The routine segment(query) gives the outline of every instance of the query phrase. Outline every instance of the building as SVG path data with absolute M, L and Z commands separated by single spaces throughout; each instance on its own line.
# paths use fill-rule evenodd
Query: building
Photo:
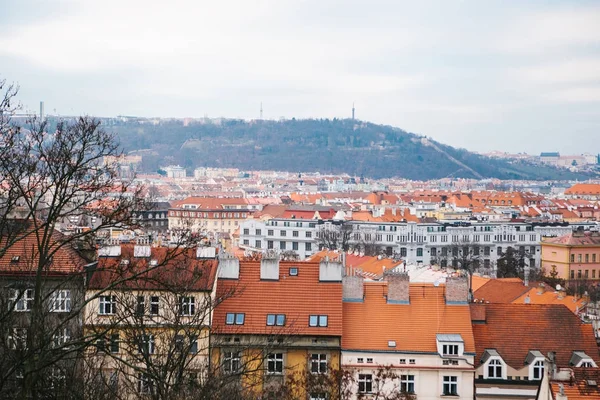
M 590 200 L 600 200 L 600 184 L 582 183 L 578 183 L 569 188 L 564 192 L 565 196 L 573 198 L 578 198 Z
M 550 238 L 543 240 L 541 244 L 542 252 L 542 257 L 541 264 L 547 274 L 556 274 L 557 277 L 570 281 L 581 280 L 600 280 L 600 232 L 594 231 L 582 231 L 578 230 L 556 238 Z
M 473 388 L 475 345 L 470 323 L 470 314 L 468 300 L 468 284 L 466 278 L 448 278 L 444 285 L 410 283 L 406 274 L 386 273 L 382 282 L 369 282 L 358 276 L 344 276 L 343 308 L 344 326 L 342 341 L 342 366 L 353 374 L 355 381 L 353 392 L 355 396 L 377 395 L 381 398 L 398 391 L 414 394 L 419 399 L 438 399 L 444 396 L 460 399 L 474 399 Z M 391 368 L 393 377 L 383 382 L 377 382 L 378 371 L 383 368 Z
M 85 268 L 88 262 L 71 247 L 70 243 L 65 244 L 66 237 L 56 231 L 49 231 L 46 237 L 43 226 L 39 231 L 34 228 L 32 223 L 20 220 L 5 220 L 3 224 L 0 239 L 0 302 L 2 309 L 0 316 L 0 374 L 2 380 L 0 387 L 0 398 L 37 397 L 45 396 L 62 397 L 66 382 L 80 382 L 80 363 L 71 357 L 64 357 L 64 353 L 73 343 L 80 344 L 82 336 L 80 321 L 84 298 Z M 28 388 L 23 377 L 28 376 L 33 379 Z M 73 390 L 83 389 L 74 383 Z M 48 240 L 46 244 L 40 246 L 40 241 Z
M 132 216 L 135 222 L 139 224 L 146 232 L 163 232 L 168 230 L 168 213 L 170 206 L 170 202 L 153 202 L 148 205 L 148 209 L 134 212 Z
M 186 176 L 186 170 L 185 168 L 178 165 L 169 165 L 171 166 L 164 167 L 163 170 L 165 171 L 168 178 L 185 178 Z
M 553 165 L 557 165 L 559 160 L 560 160 L 560 153 L 558 152 L 542 152 L 540 155 L 540 162 Z
M 218 236 L 224 234 L 231 235 L 238 229 L 238 225 L 250 216 L 254 212 L 249 207 L 246 199 L 242 198 L 191 197 L 180 201 L 173 202 L 168 214 L 169 225 L 169 229 L 189 229 L 193 232 L 198 233 L 210 233 Z
M 339 369 L 339 361 L 342 330 L 342 263 L 326 260 L 319 262 L 299 262 L 281 261 L 276 257 L 265 256 L 251 260 L 243 260 L 230 256 L 220 258 L 218 286 L 218 297 L 228 296 L 217 306 L 214 317 L 213 360 L 226 374 L 232 374 L 237 377 L 239 385 L 246 390 L 275 393 L 293 378 L 310 373 L 326 375 Z M 317 398 L 320 393 L 329 392 L 330 388 L 316 388 L 317 393 L 308 393 L 311 398 Z M 300 393 L 297 398 L 308 397 L 306 393 Z
M 563 305 L 505 304 L 471 304 L 472 327 L 477 354 L 475 358 L 476 376 L 475 382 L 477 399 L 536 399 L 541 386 L 549 381 L 562 380 L 569 380 L 574 369 L 579 368 L 597 368 L 600 359 L 592 326 L 582 322 L 576 315 Z
M 97 269 L 93 272 L 86 293 L 87 303 L 83 320 L 85 332 L 90 340 L 95 338 L 94 346 L 88 348 L 86 354 L 86 372 L 100 381 L 98 390 L 105 389 L 108 396 L 114 397 L 117 390 L 121 398 L 136 398 L 140 395 L 156 394 L 160 385 L 162 395 L 168 398 L 173 396 L 168 390 L 200 382 L 205 373 L 209 360 L 210 336 L 215 299 L 217 267 L 214 248 L 182 249 L 128 244 L 119 246 L 107 246 L 100 249 Z

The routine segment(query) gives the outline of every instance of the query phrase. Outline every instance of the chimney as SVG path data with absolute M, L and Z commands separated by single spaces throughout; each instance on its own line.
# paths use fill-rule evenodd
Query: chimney
M 343 274 L 344 269 L 342 261 L 338 259 L 333 260 L 328 257 L 326 257 L 320 261 L 319 268 L 319 282 L 341 282 Z
M 556 396 L 556 400 L 568 400 L 568 398 L 564 390 L 564 385 L 563 383 L 559 383 L 559 392 Z
M 220 253 L 219 259 L 218 272 L 218 277 L 224 279 L 239 279 L 240 264 L 238 258 L 232 255 L 222 252 L 224 253 Z
M 347 275 L 342 278 L 343 292 L 343 301 L 348 302 L 363 302 L 364 298 L 364 279 L 362 276 L 354 275 Z
M 446 300 L 446 304 L 452 305 L 453 304 L 468 304 L 469 290 L 468 277 L 450 277 L 446 279 L 445 294 Z
M 407 273 L 401 272 L 386 271 L 384 274 L 384 280 L 388 282 L 387 304 L 410 304 L 409 289 L 409 276 Z
M 260 271 L 260 280 L 279 280 L 279 257 L 267 257 L 263 256 L 261 260 Z

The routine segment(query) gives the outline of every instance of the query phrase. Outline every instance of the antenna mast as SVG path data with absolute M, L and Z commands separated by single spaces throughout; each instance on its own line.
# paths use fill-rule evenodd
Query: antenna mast
M 352 112 L 352 120 L 356 119 L 355 118 L 355 106 L 353 101 Z
M 260 108 L 260 118 L 262 121 L 263 117 L 263 108 L 262 103 L 261 101 Z

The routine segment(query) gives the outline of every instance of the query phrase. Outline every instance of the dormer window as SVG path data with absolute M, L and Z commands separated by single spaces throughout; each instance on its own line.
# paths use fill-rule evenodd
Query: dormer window
M 544 362 L 543 360 L 539 360 L 534 363 L 533 368 L 532 380 L 540 380 L 543 378 L 544 372 Z
M 590 356 L 588 356 L 585 352 L 581 351 L 574 351 L 570 360 L 570 365 L 575 367 L 592 368 L 596 368 L 597 366 Z
M 458 357 L 463 355 L 464 349 L 464 342 L 460 334 L 436 334 L 438 353 L 443 357 Z
M 486 349 L 483 354 L 481 362 L 484 367 L 484 379 L 507 379 L 507 370 L 506 365 L 499 353 L 494 349 Z
M 501 379 L 503 374 L 502 371 L 502 364 L 500 360 L 496 359 L 493 359 L 489 361 L 488 366 L 488 378 L 492 378 Z

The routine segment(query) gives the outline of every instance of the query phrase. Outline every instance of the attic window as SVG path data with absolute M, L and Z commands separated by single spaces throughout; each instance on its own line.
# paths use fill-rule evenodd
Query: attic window
M 158 261 L 156 259 L 152 259 L 150 262 L 150 266 L 156 266 L 158 265 Z
M 13 256 L 11 260 L 11 262 L 16 263 L 18 263 L 20 259 L 20 256 Z
M 396 342 L 394 341 L 388 341 L 388 347 L 396 347 Z
M 298 276 L 298 268 L 296 267 L 291 267 L 289 270 L 289 275 L 292 276 Z
M 127 259 L 122 259 L 120 263 L 122 265 L 127 265 L 129 264 L 129 260 Z

